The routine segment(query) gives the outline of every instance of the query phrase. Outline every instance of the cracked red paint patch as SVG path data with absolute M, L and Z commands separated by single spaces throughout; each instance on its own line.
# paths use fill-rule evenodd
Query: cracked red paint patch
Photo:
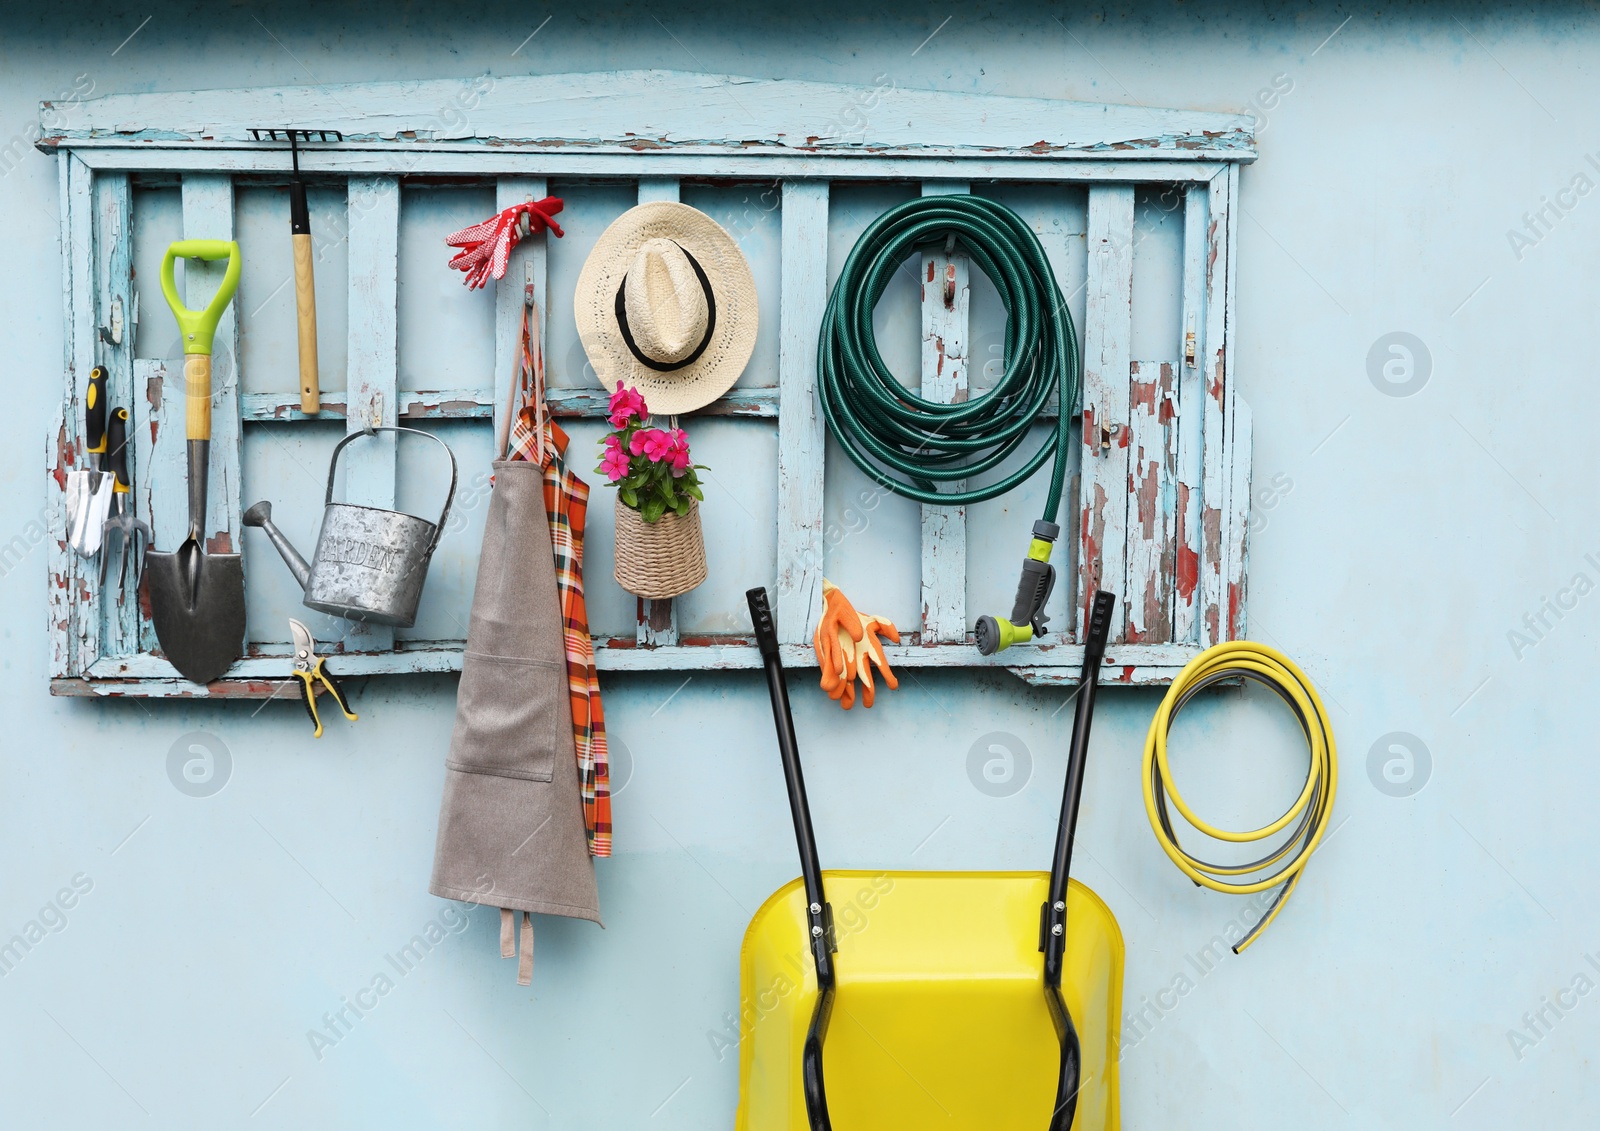
M 57 453 L 55 464 L 50 474 L 59 490 L 65 490 L 67 468 L 75 464 L 76 453 L 75 446 L 69 439 L 65 423 L 59 431 L 56 443 Z
M 1180 545 L 1177 551 L 1175 577 L 1178 594 L 1185 602 L 1191 601 L 1198 583 L 1199 555 L 1195 550 L 1186 545 Z
M 1135 379 L 1130 381 L 1130 409 L 1145 409 L 1153 412 L 1156 402 L 1157 382 L 1154 380 L 1146 381 Z M 1134 373 L 1139 372 L 1136 367 Z
M 1171 395 L 1174 380 L 1173 367 L 1169 364 L 1163 363 L 1161 367 L 1161 374 L 1160 383 L 1162 387 L 1162 393 L 1157 406 L 1157 421 L 1164 426 L 1169 425 L 1176 419 L 1176 401 Z

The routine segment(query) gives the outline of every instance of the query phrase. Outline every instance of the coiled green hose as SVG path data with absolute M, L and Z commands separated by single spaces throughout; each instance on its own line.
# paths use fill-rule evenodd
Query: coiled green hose
M 1045 252 L 1031 228 L 1013 210 L 971 194 L 922 197 L 883 213 L 859 237 L 836 282 L 823 317 L 819 342 L 819 393 L 827 424 L 851 460 L 883 488 L 925 504 L 964 505 L 990 500 L 1013 490 L 1053 457 L 1052 476 L 1042 519 L 1036 522 L 1010 619 L 981 616 L 975 633 L 980 651 L 989 654 L 1045 632 L 1044 606 L 1056 578 L 1049 561 L 1068 462 L 1082 364 L 1075 329 Z M 1005 309 L 1004 372 L 992 390 L 958 403 L 932 402 L 909 390 L 885 365 L 874 338 L 873 312 L 894 272 L 912 251 L 941 246 L 964 251 L 994 284 Z M 986 485 L 941 492 L 939 485 L 973 477 L 998 467 L 1020 448 L 1053 395 L 1059 408 L 1053 431 L 1016 469 Z
M 819 394 L 828 425 L 853 462 L 884 488 L 922 503 L 965 506 L 1009 493 L 1054 455 L 1052 478 L 1043 519 L 1054 522 L 1060 504 L 1081 367 L 1075 328 L 1042 246 L 1028 224 L 1002 204 L 971 195 L 921 197 L 881 214 L 862 234 L 845 263 L 825 311 L 819 339 Z M 1006 310 L 1003 375 L 991 391 L 954 405 L 926 400 L 906 387 L 883 363 L 873 331 L 873 312 L 895 270 L 913 250 L 945 245 L 951 238 L 992 281 Z M 1028 430 L 1054 394 L 1061 408 L 1053 434 L 1015 470 L 989 485 L 940 493 L 937 484 L 968 478 L 997 467 L 1026 441 Z

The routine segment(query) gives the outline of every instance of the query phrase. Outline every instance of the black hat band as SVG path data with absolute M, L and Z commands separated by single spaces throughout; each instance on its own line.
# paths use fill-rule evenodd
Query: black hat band
M 702 288 L 708 309 L 707 322 L 703 337 L 691 354 L 681 361 L 673 363 L 658 362 L 644 354 L 638 347 L 629 328 L 625 296 L 626 276 L 625 274 L 615 296 L 615 315 L 621 336 L 632 354 L 640 363 L 657 372 L 672 372 L 689 366 L 700 358 L 710 343 L 715 330 L 716 320 L 716 304 L 714 294 L 705 272 L 695 257 L 686 249 L 672 241 L 686 256 Z

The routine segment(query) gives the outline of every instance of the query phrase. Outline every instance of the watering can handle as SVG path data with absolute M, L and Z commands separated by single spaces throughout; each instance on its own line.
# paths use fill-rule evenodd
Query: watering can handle
M 339 457 L 343 449 L 354 440 L 380 432 L 413 433 L 429 438 L 444 448 L 451 461 L 451 480 L 449 490 L 428 549 L 430 555 L 437 546 L 452 504 L 458 481 L 457 461 L 450 446 L 431 433 L 418 429 L 400 426 L 365 427 L 362 431 L 350 433 L 335 447 L 330 464 L 325 496 L 325 506 L 333 503 L 335 478 Z
M 220 317 L 237 290 L 241 272 L 240 246 L 234 241 L 192 239 L 173 242 L 167 249 L 160 269 L 160 286 L 179 326 L 185 354 L 211 354 L 214 334 Z M 174 272 L 175 260 L 180 257 L 212 261 L 224 259 L 228 261 L 223 280 L 207 306 L 201 312 L 188 309 L 177 294 Z

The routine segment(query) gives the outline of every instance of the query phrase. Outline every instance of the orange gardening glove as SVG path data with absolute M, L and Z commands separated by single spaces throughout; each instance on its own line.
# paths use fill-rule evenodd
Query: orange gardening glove
M 843 709 L 850 710 L 854 704 L 856 695 L 855 688 L 855 680 L 858 662 L 857 651 L 861 645 L 856 641 L 852 640 L 845 629 L 842 627 L 837 630 L 837 645 L 843 657 L 844 670 L 835 687 L 828 688 L 829 696 L 839 702 Z
M 875 697 L 875 689 L 870 665 L 876 663 L 883 680 L 890 689 L 898 689 L 898 680 L 891 670 L 879 639 L 879 634 L 893 642 L 899 643 L 900 637 L 897 628 L 892 622 L 877 616 L 863 617 L 864 637 L 856 646 L 856 674 L 862 684 L 861 700 L 864 708 L 872 708 Z
M 821 687 L 833 699 L 840 700 L 848 693 L 853 702 L 853 680 L 855 676 L 854 643 L 862 639 L 864 631 L 860 616 L 842 592 L 825 578 L 823 584 L 823 612 L 814 635 L 814 648 L 821 671 Z
M 898 687 L 898 680 L 891 671 L 879 637 L 898 643 L 900 639 L 896 626 L 885 618 L 860 615 L 837 587 L 824 579 L 823 586 L 824 611 L 814 636 L 814 649 L 821 669 L 821 688 L 845 710 L 852 709 L 856 699 L 856 680 L 861 680 L 861 700 L 864 707 L 871 707 L 876 697 L 872 666 L 876 664 L 882 679 L 892 689 Z

